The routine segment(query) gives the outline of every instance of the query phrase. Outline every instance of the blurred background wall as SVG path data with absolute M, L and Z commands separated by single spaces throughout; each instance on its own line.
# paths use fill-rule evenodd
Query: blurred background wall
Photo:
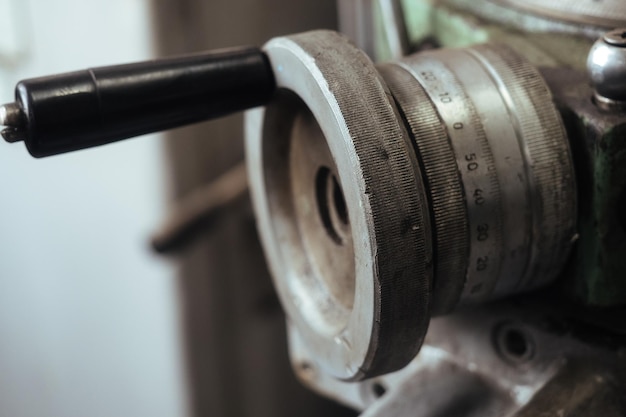
M 22 144 L 0 146 L 0 417 L 95 417 L 184 416 L 187 412 L 187 394 L 182 356 L 174 264 L 150 254 L 147 243 L 150 233 L 165 215 L 167 174 L 161 136 L 132 140 L 96 149 L 39 160 L 31 159 Z M 0 100 L 12 101 L 14 85 L 19 79 L 58 72 L 149 58 L 153 51 L 151 12 L 149 0 L 0 0 Z
M 279 416 L 345 415 L 346 411 L 306 390 L 295 380 L 288 362 L 283 313 L 275 296 L 263 260 L 248 199 L 244 197 L 231 206 L 196 239 L 167 259 L 154 256 L 146 245 L 151 234 L 178 200 L 243 159 L 241 114 L 167 133 L 168 139 L 156 135 L 42 160 L 33 160 L 21 145 L 0 144 L 0 405 L 0 417 Z M 10 102 L 17 80 L 50 73 L 243 44 L 260 45 L 272 36 L 316 28 L 337 26 L 334 0 L 240 0 L 0 0 L 0 99 Z

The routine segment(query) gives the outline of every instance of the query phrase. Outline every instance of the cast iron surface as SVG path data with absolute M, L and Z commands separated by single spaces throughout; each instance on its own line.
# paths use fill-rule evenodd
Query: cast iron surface
M 311 366 L 309 352 L 293 328 L 290 332 L 290 352 L 295 369 L 300 378 L 313 389 L 363 412 L 363 416 L 403 417 L 413 415 L 469 417 L 535 416 L 542 415 L 569 417 L 624 416 L 626 410 L 626 334 L 586 325 L 580 321 L 580 306 L 566 302 L 554 303 L 554 293 L 546 293 L 461 311 L 452 315 L 433 319 L 422 350 L 412 363 L 401 371 L 365 382 L 348 384 L 330 378 Z M 587 312 L 584 316 L 602 319 L 597 313 Z M 622 309 L 613 313 L 623 316 L 626 312 Z
M 584 74 L 567 69 L 543 69 L 542 73 L 549 84 L 564 117 L 575 159 L 578 187 L 580 195 L 578 224 L 579 236 L 574 256 L 570 259 L 569 272 L 561 279 L 563 291 L 591 306 L 618 306 L 626 304 L 626 234 L 626 144 L 624 140 L 626 133 L 626 115 L 623 111 L 604 111 L 593 103 L 593 93 Z

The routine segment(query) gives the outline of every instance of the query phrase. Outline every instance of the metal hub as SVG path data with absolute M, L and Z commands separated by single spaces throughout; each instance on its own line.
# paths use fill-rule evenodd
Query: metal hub
M 339 34 L 322 30 L 273 40 L 265 46 L 280 90 L 270 105 L 247 115 L 246 147 L 252 195 L 262 241 L 281 301 L 292 325 L 320 369 L 339 379 L 358 380 L 397 370 L 407 364 L 420 349 L 431 315 L 447 313 L 463 302 L 478 302 L 542 286 L 554 278 L 563 266 L 575 236 L 576 193 L 570 152 L 564 129 L 549 92 L 538 71 L 512 51 L 502 46 L 487 45 L 461 50 L 440 50 L 416 55 L 375 68 L 368 58 Z

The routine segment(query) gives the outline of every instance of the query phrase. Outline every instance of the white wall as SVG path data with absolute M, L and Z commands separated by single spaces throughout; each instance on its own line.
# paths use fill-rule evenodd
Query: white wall
M 186 414 L 185 394 L 173 267 L 149 252 L 146 239 L 165 214 L 165 169 L 159 136 L 149 136 L 82 152 L 37 160 L 30 158 L 22 144 L 0 144 L 0 417 L 99 417 L 182 416 Z M 148 0 L 0 0 L 0 101 L 13 101 L 13 85 L 20 79 L 50 73 L 148 58 L 151 51 Z

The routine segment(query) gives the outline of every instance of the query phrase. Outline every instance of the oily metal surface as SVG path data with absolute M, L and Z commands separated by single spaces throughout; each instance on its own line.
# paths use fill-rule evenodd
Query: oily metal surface
M 459 50 L 439 50 L 410 56 L 399 62 L 381 66 L 381 72 L 389 84 L 413 136 L 426 180 L 433 219 L 436 254 L 433 299 L 433 313 L 447 312 L 460 301 L 479 301 L 537 287 L 552 280 L 563 266 L 575 235 L 576 195 L 571 157 L 561 120 L 555 108 L 549 91 L 537 71 L 523 59 L 506 47 L 492 44 Z
M 477 108 L 477 104 L 468 95 L 467 87 L 460 82 L 458 75 L 459 70 L 448 65 L 441 59 L 459 52 L 446 51 L 444 57 L 444 52 L 415 55 L 405 59 L 400 64 L 416 78 L 424 88 L 442 120 L 447 132 L 455 156 L 456 170 L 459 174 L 465 201 L 469 240 L 469 251 L 464 270 L 464 284 L 462 295 L 466 300 L 487 298 L 496 284 L 500 273 L 502 238 L 502 226 L 501 191 L 492 148 Z M 462 54 L 454 64 L 465 66 L 462 70 L 473 72 L 475 77 L 479 71 L 472 67 L 467 68 L 467 59 Z M 476 202 L 480 198 L 481 203 Z
M 399 369 L 411 360 L 419 350 L 428 324 L 432 271 L 432 258 L 430 222 L 424 189 L 417 160 L 390 93 L 369 59 L 343 37 L 333 32 L 319 31 L 272 40 L 264 47 L 275 72 L 278 87 L 284 91 L 264 111 L 250 112 L 246 125 L 247 155 L 252 195 L 263 245 L 280 298 L 294 327 L 315 353 L 316 365 L 335 377 L 346 380 L 358 380 Z M 339 306 L 333 300 L 324 279 L 311 268 L 312 259 L 302 243 L 301 231 L 294 219 L 294 194 L 288 173 L 294 121 L 298 112 L 293 95 L 303 102 L 319 124 L 336 167 L 336 174 L 346 205 L 354 251 L 354 300 Z M 336 314 L 342 307 L 348 310 L 347 314 Z
M 437 315 L 449 312 L 456 306 L 465 283 L 465 273 L 469 247 L 468 224 L 463 191 L 455 158 L 444 123 L 420 83 L 407 71 L 399 65 L 391 64 L 382 64 L 378 68 L 398 103 L 412 135 L 424 172 L 431 211 L 435 254 L 434 274 L 436 278 L 433 283 L 432 314 Z
M 553 101 L 551 92 L 537 70 L 510 49 L 501 45 L 481 45 L 470 50 L 491 75 L 506 105 L 507 111 L 515 130 L 518 144 L 522 152 L 531 200 L 532 226 L 530 257 L 520 281 L 510 288 L 501 287 L 500 291 L 507 293 L 515 290 L 536 288 L 554 278 L 561 270 L 571 249 L 576 232 L 577 206 L 577 195 L 572 157 L 563 124 Z

